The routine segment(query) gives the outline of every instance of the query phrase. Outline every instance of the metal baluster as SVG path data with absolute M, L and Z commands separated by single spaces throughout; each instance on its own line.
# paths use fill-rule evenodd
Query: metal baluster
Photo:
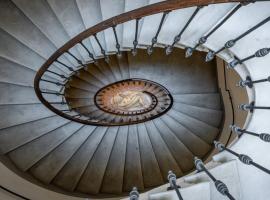
M 130 199 L 131 200 L 139 200 L 139 193 L 136 187 L 133 187 L 133 188 L 129 195 Z
M 200 171 L 204 171 L 207 175 L 214 183 L 217 190 L 219 192 L 223 195 L 226 196 L 231 200 L 235 200 L 235 198 L 230 194 L 229 190 L 225 184 L 221 181 L 216 179 L 205 167 L 203 163 L 199 158 L 195 157 L 194 160 L 195 165 L 197 170 Z
M 96 60 L 93 54 L 93 53 L 90 52 L 88 48 L 84 45 L 82 41 L 79 43 L 85 50 L 86 50 L 90 58 L 95 62 L 96 62 Z
M 216 51 L 217 52 L 211 51 L 209 51 L 206 57 L 206 62 L 213 60 L 214 56 L 222 51 L 226 49 L 228 49 L 234 46 L 236 43 L 238 41 L 250 33 L 266 23 L 270 20 L 270 17 L 267 17 L 267 18 L 263 20 L 259 23 L 248 30 L 242 34 L 235 38 L 226 42 L 223 47 Z
M 258 137 L 262 140 L 266 142 L 270 142 L 270 134 L 264 133 L 257 133 L 249 131 L 242 129 L 239 127 L 235 125 L 230 125 L 230 127 L 234 133 L 235 133 L 240 136 L 245 133 L 251 135 Z
M 173 48 L 176 43 L 180 41 L 182 35 L 187 28 L 188 26 L 197 14 L 199 11 L 203 6 L 198 6 L 189 19 L 183 28 L 177 36 L 176 35 L 172 44 L 166 48 L 166 55 L 170 55 L 168 54 L 172 53 Z
M 63 83 L 57 82 L 52 81 L 44 79 L 39 79 L 42 81 L 54 84 L 58 86 L 65 86 Z
M 61 93 L 56 91 L 41 91 L 41 93 L 46 94 L 51 94 L 59 96 L 63 96 L 65 95 Z
M 180 186 L 177 186 L 176 181 L 176 175 L 171 171 L 168 172 L 168 177 L 167 177 L 170 184 L 170 187 L 174 189 L 179 199 L 179 200 L 183 200 L 183 199 L 180 192 L 178 188 Z
M 84 63 L 80 60 L 74 55 L 69 51 L 66 51 L 67 55 L 68 54 L 76 60 L 78 64 L 83 66 L 84 67 L 88 67 L 84 64 L 82 64 Z
M 236 65 L 244 63 L 244 62 L 253 58 L 254 58 L 258 57 L 257 58 L 266 56 L 267 55 L 270 53 L 270 48 L 263 48 L 261 49 L 260 49 L 254 53 L 254 54 L 240 60 L 236 59 L 230 62 L 228 65 L 229 68 L 234 68 Z
M 140 18 L 136 19 L 136 27 L 135 34 L 135 38 L 133 42 L 134 47 L 133 47 L 132 51 L 132 55 L 135 56 L 137 53 L 138 37 L 138 33 L 139 23 Z
M 69 71 L 74 72 L 74 69 L 71 67 L 70 67 L 62 62 L 58 60 L 56 60 L 54 61 L 60 64 L 69 70 Z
M 116 25 L 112 27 L 115 38 L 116 44 L 117 54 L 120 55 L 121 55 L 120 46 L 117 34 L 116 29 Z
M 151 46 L 148 47 L 147 50 L 148 55 L 151 55 L 153 52 L 153 48 L 156 43 L 157 43 L 157 39 L 160 32 L 163 24 L 167 15 L 169 12 L 169 11 L 165 12 L 164 12 L 161 19 L 158 29 L 154 37 L 153 37 L 151 42 L 152 42 Z
M 243 87 L 249 86 L 247 87 L 252 88 L 254 84 L 259 83 L 266 82 L 270 82 L 270 76 L 264 79 L 261 79 L 253 81 L 252 80 L 250 76 L 248 76 L 247 75 L 246 80 L 243 80 L 239 81 L 238 85 L 236 86 Z
M 270 174 L 270 170 L 267 169 L 260 165 L 256 163 L 248 156 L 244 154 L 239 154 L 235 152 L 230 149 L 226 148 L 223 144 L 217 141 L 214 141 L 215 147 L 216 148 L 220 151 L 226 151 L 232 154 L 237 157 L 238 157 L 239 160 L 243 163 L 247 165 L 252 165 L 257 168 L 263 171 L 268 174 Z
M 251 113 L 255 110 L 253 109 L 270 109 L 270 107 L 262 106 L 255 106 L 255 102 L 254 101 L 249 104 L 241 104 L 237 107 L 240 109 L 246 111 L 250 111 Z
M 104 57 L 106 62 L 110 61 L 108 60 L 109 58 L 106 54 L 106 53 L 101 44 L 99 40 L 100 39 L 98 39 L 96 34 L 93 35 L 100 49 L 102 54 L 103 54 Z
M 194 47 L 190 47 L 186 48 L 186 57 L 188 57 L 192 56 L 194 50 L 201 45 L 205 43 L 206 43 L 207 39 L 220 27 L 238 10 L 242 7 L 243 3 L 238 4 L 229 14 L 228 14 L 214 27 L 211 31 L 204 36 L 200 38 L 196 45 Z
M 54 72 L 50 70 L 47 70 L 45 71 L 56 75 L 60 77 L 60 78 L 67 79 L 67 77 L 58 73 Z

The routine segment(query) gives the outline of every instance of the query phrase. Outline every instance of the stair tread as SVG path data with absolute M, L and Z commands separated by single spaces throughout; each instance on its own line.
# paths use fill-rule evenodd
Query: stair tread
M 173 97 L 175 102 L 177 102 L 181 103 L 195 106 L 208 108 L 210 109 L 221 110 L 221 99 L 220 94 L 216 93 L 211 93 L 213 94 L 174 94 Z
M 174 110 L 170 110 L 168 113 L 168 114 L 185 127 L 191 131 L 199 137 L 209 144 L 211 144 L 218 135 L 219 131 L 220 132 L 218 128 L 211 126 L 203 122 L 193 118 Z
M 141 161 L 143 178 L 145 187 L 154 187 L 160 185 L 164 182 L 156 156 L 153 150 L 153 148 L 150 140 L 145 126 L 142 123 L 137 125 L 138 131 L 138 138 L 140 149 Z
M 30 169 L 30 173 L 36 177 L 43 182 L 47 183 L 47 184 L 51 182 L 52 180 L 57 174 L 65 164 L 72 156 L 88 137 L 94 129 L 95 127 L 91 127 L 83 126 L 79 129 L 66 141 L 50 153 Z M 49 174 L 47 171 L 49 168 Z
M 122 193 L 123 185 L 123 181 L 125 165 L 126 151 L 127 146 L 128 126 L 120 126 L 119 129 L 117 137 L 111 153 L 110 159 L 108 162 L 107 168 L 105 172 L 102 184 L 101 191 L 101 192 L 108 193 L 113 193 L 120 194 Z
M 44 135 L 41 137 L 16 149 L 8 154 L 8 155 L 13 162 L 15 162 L 18 167 L 24 171 L 29 169 L 29 168 L 43 157 L 49 153 L 53 149 L 60 144 L 66 139 L 72 135 L 75 131 L 79 129 L 82 125 L 75 123 L 70 123 L 57 129 Z M 40 146 L 44 146 L 41 149 Z
M 129 125 L 128 138 L 127 143 L 126 158 L 125 163 L 124 180 L 123 191 L 127 192 L 131 191 L 134 186 L 136 186 L 139 190 L 143 190 L 144 188 L 143 178 L 141 164 L 140 152 L 138 140 L 138 133 L 136 125 Z
M 163 139 L 166 143 L 168 147 L 174 156 L 177 162 L 181 169 L 184 173 L 189 171 L 194 168 L 193 159 L 194 155 L 195 156 L 189 148 L 190 148 L 189 145 L 186 146 L 166 125 L 161 119 L 158 118 L 154 120 L 153 121 L 155 125 L 158 129 Z
M 87 140 L 73 156 L 66 164 L 57 175 L 53 180 L 53 184 L 54 184 L 63 188 L 70 191 L 74 191 L 76 188 L 79 181 L 83 175 L 84 171 L 94 154 L 105 134 L 107 129 L 106 127 L 99 127 L 95 129 Z
M 209 150 L 212 147 L 196 135 L 184 127 L 175 120 L 168 115 L 163 115 L 161 118 L 164 122 L 175 134 L 186 146 L 188 146 L 194 155 L 201 156 L 205 155 Z
M 95 152 L 79 183 L 78 182 L 77 190 L 83 192 L 95 194 L 97 194 L 100 190 L 103 178 L 106 168 L 108 162 L 111 154 L 111 151 L 115 142 L 115 139 L 117 135 L 118 129 L 120 127 L 109 127 L 102 141 Z
M 179 167 L 174 157 L 170 151 L 167 145 L 164 141 L 160 134 L 159 130 L 157 129 L 152 121 L 150 121 L 144 123 L 146 127 L 149 137 L 153 146 L 153 149 L 154 151 L 160 167 L 161 173 L 162 171 L 163 180 L 165 180 L 167 179 L 168 171 L 171 170 L 178 176 L 182 175 L 183 173 Z
M 185 104 L 175 102 L 172 108 L 177 111 L 187 115 L 193 118 L 197 119 L 210 125 L 215 127 L 219 127 L 222 122 L 223 114 L 223 112 L 221 111 L 203 108 L 201 107 L 193 106 Z
M 35 120 L 44 118 L 46 117 L 56 115 L 50 111 L 41 104 L 33 104 L 31 105 L 6 105 L 0 106 L 0 110 L 1 116 L 3 116 L 0 122 L 0 129 L 8 128 L 9 127 L 24 123 Z
M 27 123 L 12 127 L 1 130 L 0 131 L 0 150 L 1 154 L 4 154 L 32 140 L 37 137 L 39 137 L 63 125 L 69 121 L 65 119 L 58 116 L 51 116 L 53 117 L 42 118 L 42 119 Z

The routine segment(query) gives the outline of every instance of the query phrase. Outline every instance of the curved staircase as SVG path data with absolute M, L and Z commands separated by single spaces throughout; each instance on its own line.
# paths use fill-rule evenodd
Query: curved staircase
M 160 2 L 156 0 L 145 0 L 133 1 L 129 0 L 105 1 L 70 0 L 66 1 L 42 0 L 31 2 L 24 0 L 3 1 L 0 4 L 0 116 L 0 148 L 1 160 L 9 168 L 27 180 L 48 189 L 70 196 L 101 198 L 119 198 L 127 195 L 135 185 L 140 192 L 149 191 L 149 199 L 158 199 L 163 197 L 153 195 L 151 189 L 166 184 L 168 171 L 173 170 L 182 185 L 182 175 L 187 186 L 203 182 L 196 186 L 203 191 L 208 191 L 203 198 L 226 198 L 220 194 L 212 193 L 213 187 L 201 173 L 190 176 L 185 176 L 195 169 L 194 162 L 195 156 L 208 161 L 214 153 L 213 141 L 221 138 L 226 119 L 218 82 L 215 56 L 222 57 L 244 80 L 247 74 L 254 80 L 266 77 L 259 69 L 269 61 L 268 49 L 252 57 L 248 57 L 261 48 L 267 48 L 270 13 L 270 2 L 240 3 L 235 2 L 205 5 L 211 1 L 203 1 L 194 7 L 194 2 L 182 1 Z M 235 182 L 231 182 L 229 188 L 241 182 L 242 186 L 232 191 L 240 199 L 254 199 L 255 193 L 251 191 L 244 194 L 251 182 L 242 180 L 247 173 L 240 162 L 230 161 L 213 169 L 213 173 L 219 177 L 218 167 L 230 175 Z M 264 143 L 254 142 L 252 136 L 243 135 L 239 141 L 228 147 L 239 152 L 251 144 L 247 152 L 265 167 L 270 166 L 269 159 L 266 161 L 258 156 L 269 147 Z M 268 111 L 256 110 L 243 127 L 258 132 L 270 130 L 265 122 Z M 267 97 L 264 87 L 270 87 L 263 83 L 254 86 L 252 90 L 248 90 L 249 100 L 256 100 L 255 104 L 267 106 Z M 132 92 L 123 99 L 133 98 L 136 110 L 119 109 L 119 98 L 123 98 L 123 92 Z M 214 163 L 221 163 L 233 159 L 229 154 L 222 153 L 214 156 Z M 265 189 L 269 186 L 269 177 L 254 171 L 258 177 L 252 179 L 261 182 Z M 194 189 L 183 189 L 184 196 L 188 197 Z M 253 145 L 260 145 L 260 150 L 256 153 L 252 149 Z M 259 199 L 263 199 L 270 193 L 265 190 Z M 111 105 L 116 102 L 118 107 L 111 108 L 105 105 Z M 107 96 L 115 98 L 115 102 L 109 101 Z M 251 107 L 241 106 L 246 112 Z M 265 67 L 265 71 L 270 73 L 269 69 Z M 242 21 L 249 16 L 247 22 Z M 232 143 L 229 138 L 226 143 Z

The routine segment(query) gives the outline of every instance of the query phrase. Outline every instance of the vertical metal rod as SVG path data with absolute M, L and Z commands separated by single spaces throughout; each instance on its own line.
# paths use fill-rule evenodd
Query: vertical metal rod
M 136 21 L 135 38 L 133 42 L 133 46 L 134 46 L 132 50 L 132 54 L 134 57 L 137 53 L 138 38 L 138 32 L 139 24 L 139 20 L 142 18 L 137 18 Z
M 60 78 L 67 79 L 67 77 L 58 73 L 52 71 L 47 69 L 46 72 L 48 72 L 56 75 L 60 77 Z
M 133 187 L 133 188 L 129 195 L 130 199 L 131 200 L 139 200 L 139 193 L 137 187 Z
M 176 35 L 172 44 L 166 48 L 166 55 L 169 55 L 172 51 L 175 44 L 180 41 L 182 35 L 189 25 L 194 18 L 197 14 L 199 11 L 203 6 L 198 6 L 189 19 L 183 28 L 177 36 Z
M 237 11 L 241 8 L 243 4 L 241 3 L 239 4 L 228 14 L 209 32 L 204 36 L 200 38 L 196 45 L 194 47 L 190 47 L 186 48 L 186 57 L 190 57 L 192 55 L 194 50 L 201 45 L 205 43 L 206 43 L 207 39 L 219 28 Z
M 225 184 L 221 181 L 216 179 L 205 167 L 203 163 L 199 158 L 195 157 L 194 159 L 194 163 L 195 165 L 197 170 L 200 171 L 204 171 L 214 183 L 217 190 L 219 192 L 223 195 L 228 197 L 231 200 L 235 200 L 235 198 L 230 194 L 229 190 Z
M 87 47 L 86 47 L 82 41 L 80 43 L 82 47 L 86 50 L 90 58 L 95 62 L 96 62 L 96 60 L 93 54 L 94 53 L 91 53 Z
M 239 154 L 235 152 L 230 149 L 226 148 L 222 143 L 215 141 L 214 140 L 215 147 L 220 151 L 226 151 L 232 154 L 237 157 L 238 157 L 239 160 L 243 163 L 247 165 L 252 165 L 257 168 L 263 171 L 268 174 L 270 174 L 270 170 L 269 170 L 262 166 L 256 163 L 248 156 L 244 154 Z
M 250 33 L 257 29 L 261 26 L 268 22 L 270 19 L 270 17 L 268 17 L 266 18 L 259 23 L 254 26 L 245 32 L 241 34 L 237 37 L 226 42 L 223 47 L 222 47 L 218 50 L 214 52 L 215 51 L 209 51 L 206 57 L 206 62 L 213 60 L 214 56 L 222 51 L 226 49 L 228 49 L 234 46 L 237 41 L 238 41 Z
M 168 177 L 167 177 L 170 184 L 170 187 L 174 189 L 179 199 L 179 200 L 183 200 L 183 199 L 176 183 L 176 175 L 171 171 L 168 172 Z
M 73 68 L 68 66 L 62 62 L 58 60 L 56 60 L 54 61 L 60 64 L 69 70 L 69 71 L 74 72 L 74 69 Z
M 117 54 L 120 55 L 121 55 L 120 46 L 117 34 L 116 29 L 116 25 L 112 27 L 115 39 L 116 43 Z
M 147 53 L 150 55 L 152 54 L 154 45 L 157 43 L 157 39 L 160 32 L 163 24 L 167 15 L 168 15 L 169 11 L 165 12 L 164 12 L 161 19 L 160 24 L 159 23 L 158 29 L 154 37 L 153 36 L 151 43 L 152 41 L 151 47 L 150 45 L 147 49 Z
M 107 59 L 108 57 L 106 54 L 106 53 L 101 44 L 98 38 L 97 39 L 97 34 L 95 34 L 93 35 L 100 49 L 102 54 L 103 54 L 104 58 Z
M 248 56 L 245 58 L 238 60 L 240 59 L 236 59 L 230 62 L 228 65 L 229 68 L 234 68 L 236 65 L 244 63 L 244 62 L 253 58 L 254 58 L 258 57 L 257 58 L 266 56 L 267 55 L 270 53 L 270 48 L 264 48 L 260 49 L 257 51 L 252 55 Z

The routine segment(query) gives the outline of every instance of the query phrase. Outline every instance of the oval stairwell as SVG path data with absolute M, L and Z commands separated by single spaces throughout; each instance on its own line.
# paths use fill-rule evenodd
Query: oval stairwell
M 182 191 L 185 198 L 200 199 L 197 194 L 192 195 L 192 187 L 205 192 L 205 199 L 227 199 L 228 195 L 213 192 L 215 186 L 204 176 L 202 164 L 194 163 L 194 157 L 198 157 L 208 163 L 205 168 L 219 178 L 218 168 L 224 169 L 224 174 L 220 173 L 220 180 L 224 181 L 236 199 L 251 200 L 256 194 L 251 191 L 244 194 L 252 181 L 245 181 L 243 177 L 250 173 L 255 173 L 259 177 L 252 179 L 259 181 L 263 189 L 267 188 L 269 179 L 253 169 L 246 170 L 247 161 L 235 161 L 229 151 L 246 152 L 265 168 L 270 166 L 269 161 L 258 157 L 261 152 L 270 147 L 253 140 L 251 134 L 267 142 L 268 135 L 256 136 L 257 132 L 269 132 L 265 116 L 268 112 L 266 91 L 263 87 L 268 87 L 267 68 L 264 73 L 259 72 L 259 68 L 266 65 L 270 48 L 270 39 L 268 35 L 270 16 L 270 2 L 265 1 L 259 2 L 219 0 L 215 1 L 205 0 L 200 1 L 120 0 L 115 1 L 95 0 L 40 0 L 30 3 L 25 0 L 1 0 L 0 5 L 0 149 L 1 161 L 6 167 L 26 180 L 47 190 L 65 195 L 67 199 L 100 198 L 125 198 L 135 186 L 142 195 L 141 199 L 163 199 L 162 192 L 167 190 L 168 172 L 172 171 L 177 177 L 176 184 L 189 186 Z M 242 87 L 248 86 L 247 90 L 235 89 L 239 76 L 243 81 L 238 84 Z M 34 195 L 24 194 L 29 199 L 40 199 Z M 244 18 L 257 14 L 246 22 L 240 23 Z M 169 191 L 163 196 L 174 200 Z M 21 190 L 8 186 L 8 190 L 15 192 Z M 269 193 L 262 194 L 257 200 L 262 200 Z M 217 143 L 213 144 L 215 140 L 225 144 L 224 148 Z M 239 125 L 238 129 L 234 125 L 230 131 L 229 124 Z M 259 145 L 260 149 L 255 153 L 255 145 Z M 234 69 L 237 75 L 228 71 Z M 195 168 L 200 173 L 194 174 Z M 249 103 L 255 101 L 255 105 Z M 228 177 L 232 178 L 230 183 Z

